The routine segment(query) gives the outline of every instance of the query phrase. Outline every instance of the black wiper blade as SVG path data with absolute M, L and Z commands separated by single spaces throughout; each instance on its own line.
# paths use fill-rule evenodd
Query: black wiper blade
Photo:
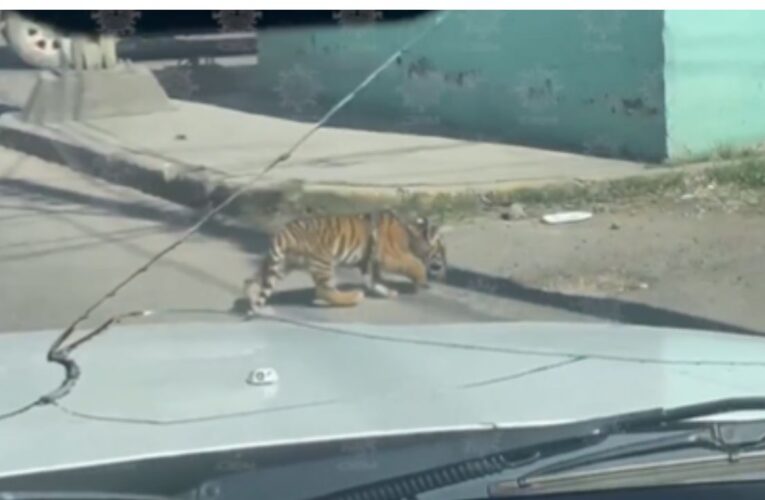
M 530 471 L 519 477 L 515 482 L 518 488 L 528 487 L 533 478 L 572 470 L 578 468 L 605 462 L 687 449 L 703 449 L 725 453 L 732 459 L 735 455 L 760 448 L 765 444 L 765 434 L 737 436 L 736 432 L 729 432 L 725 429 L 733 424 L 727 423 L 711 422 L 697 424 L 694 431 L 629 443 L 557 461 Z M 609 434 L 635 432 L 656 432 L 677 430 L 671 424 L 682 423 L 694 418 L 724 414 L 737 411 L 758 410 L 765 410 L 765 398 L 753 397 L 718 400 L 668 409 L 658 409 L 628 414 L 613 419 Z
M 671 431 L 675 434 L 593 453 L 550 464 L 525 474 L 521 478 L 526 481 L 533 476 L 619 458 L 690 448 L 702 448 L 733 453 L 760 446 L 765 440 L 765 436 L 736 442 L 721 439 L 719 424 L 703 423 L 690 425 L 692 431 L 678 434 L 678 428 L 672 424 L 683 423 L 694 418 L 724 414 L 736 411 L 765 410 L 765 397 L 749 397 L 718 400 L 672 408 L 658 408 L 622 414 L 584 423 L 580 434 L 551 440 L 521 449 L 502 450 L 482 457 L 402 475 L 316 497 L 312 500 L 346 499 L 399 500 L 403 498 L 413 498 L 421 494 L 519 467 L 531 465 L 544 459 L 592 447 L 605 441 L 611 436 L 618 434 Z
M 629 413 L 607 419 L 610 427 L 623 432 L 646 430 L 654 430 L 659 427 L 686 421 L 697 418 L 721 415 L 732 412 L 765 410 L 765 397 L 742 397 L 713 400 L 701 403 L 687 405 L 671 408 L 659 408 Z
M 623 459 L 689 449 L 702 449 L 725 452 L 730 456 L 741 451 L 737 446 L 728 447 L 717 435 L 718 431 L 716 424 L 710 424 L 709 428 L 670 436 L 663 436 L 642 441 L 632 442 L 554 462 L 527 472 L 513 481 L 518 489 L 530 487 L 535 478 L 568 471 L 590 465 Z M 761 441 L 750 445 L 763 444 Z M 500 488 L 507 487 L 505 482 Z

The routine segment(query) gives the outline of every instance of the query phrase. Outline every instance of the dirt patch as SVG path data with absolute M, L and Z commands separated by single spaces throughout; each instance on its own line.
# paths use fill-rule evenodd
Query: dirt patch
M 584 222 L 555 226 L 545 224 L 532 217 L 521 220 L 502 220 L 498 211 L 459 225 L 447 242 L 451 265 L 488 275 L 499 276 L 527 289 L 564 294 L 576 297 L 606 297 L 645 304 L 765 331 L 765 267 L 761 264 L 765 251 L 765 212 L 759 192 L 708 185 L 697 190 L 656 201 L 609 206 Z

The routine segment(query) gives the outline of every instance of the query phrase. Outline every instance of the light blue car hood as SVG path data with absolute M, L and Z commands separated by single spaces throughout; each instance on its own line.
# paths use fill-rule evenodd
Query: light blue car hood
M 670 407 L 720 398 L 765 395 L 765 339 L 720 333 L 605 324 L 496 323 L 402 326 L 318 324 L 313 327 L 266 320 L 239 323 L 172 323 L 115 327 L 73 353 L 83 374 L 71 393 L 54 405 L 40 406 L 0 422 L 0 477 L 21 473 L 199 451 L 437 431 L 551 425 L 655 407 Z M 58 331 L 0 334 L 0 415 L 24 405 L 55 388 L 64 378 L 61 366 L 45 362 L 46 351 Z M 254 370 L 272 370 L 272 384 L 256 385 L 247 382 Z

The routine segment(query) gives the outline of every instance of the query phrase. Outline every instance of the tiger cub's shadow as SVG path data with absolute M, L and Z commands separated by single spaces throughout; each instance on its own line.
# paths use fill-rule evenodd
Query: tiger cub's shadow
M 297 289 L 277 291 L 269 298 L 268 304 L 274 306 L 299 306 L 323 308 L 327 306 L 315 300 L 315 291 L 314 287 L 306 287 Z M 382 284 L 401 295 L 410 295 L 415 293 L 416 291 L 413 283 L 405 281 L 380 280 Z M 337 288 L 342 291 L 357 290 L 364 290 L 366 295 L 365 300 L 396 300 L 395 298 L 391 299 L 387 299 L 373 295 L 364 289 L 363 285 L 356 283 L 340 283 Z M 245 297 L 239 297 L 234 301 L 231 311 L 237 314 L 247 314 L 250 309 L 249 299 Z

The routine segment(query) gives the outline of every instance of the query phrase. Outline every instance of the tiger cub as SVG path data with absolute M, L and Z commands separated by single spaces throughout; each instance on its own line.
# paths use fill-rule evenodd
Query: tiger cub
M 292 270 L 299 269 L 307 271 L 314 281 L 316 297 L 332 306 L 354 306 L 366 296 L 362 290 L 343 291 L 336 289 L 335 272 L 336 267 L 359 268 L 363 274 L 365 287 L 370 294 L 381 297 L 394 298 L 396 293 L 381 282 L 381 271 L 408 277 L 416 287 L 428 287 L 428 278 L 445 281 L 447 267 L 446 252 L 441 237 L 445 228 L 438 227 L 425 218 L 419 218 L 415 221 L 406 221 L 390 211 L 372 213 L 313 217 L 292 221 L 272 237 L 270 250 L 261 263 L 259 273 L 245 281 L 245 290 L 253 309 L 263 307 L 273 291 L 277 279 L 282 279 Z M 256 283 L 259 287 L 258 294 L 252 293 Z

